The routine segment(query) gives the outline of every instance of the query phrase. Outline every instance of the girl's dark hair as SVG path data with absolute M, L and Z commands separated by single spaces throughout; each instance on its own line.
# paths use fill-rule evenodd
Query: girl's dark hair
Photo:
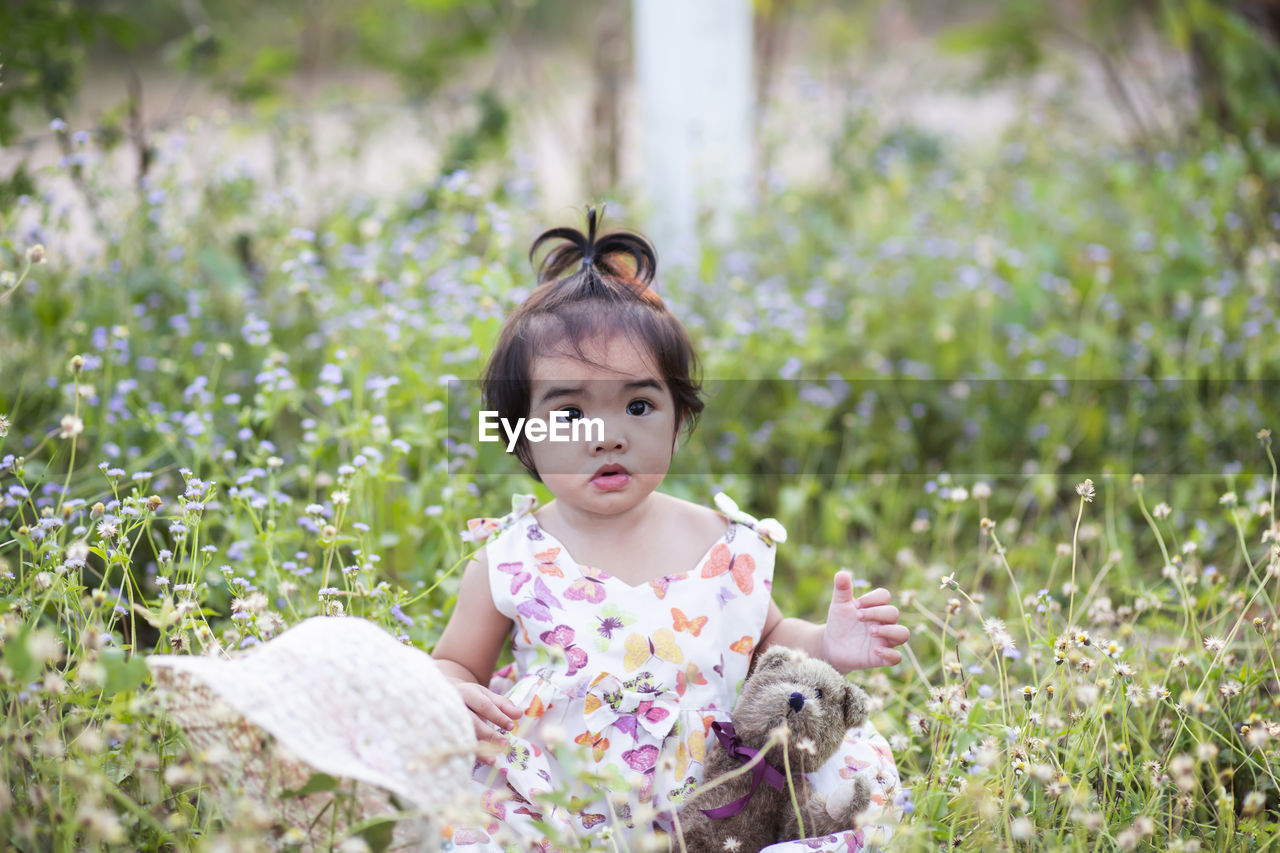
M 510 420 L 529 416 L 532 361 L 540 354 L 553 353 L 567 345 L 580 360 L 594 364 L 583 351 L 583 344 L 602 336 L 620 333 L 649 352 L 674 400 L 677 429 L 692 429 L 705 404 L 701 401 L 697 358 L 687 332 L 651 287 L 656 272 L 657 254 L 646 238 L 627 229 L 596 235 L 600 217 L 595 207 L 586 208 L 587 234 L 569 227 L 548 228 L 533 241 L 529 253 L 530 263 L 543 243 L 557 242 L 536 266 L 538 285 L 529 298 L 508 317 L 482 377 L 481 389 L 486 409 L 498 411 L 498 417 Z M 540 482 L 523 435 L 514 450 L 522 465 Z

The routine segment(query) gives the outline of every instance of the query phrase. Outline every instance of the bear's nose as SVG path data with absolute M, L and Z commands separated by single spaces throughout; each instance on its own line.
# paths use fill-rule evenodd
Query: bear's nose
M 789 705 L 792 710 L 797 712 L 801 710 L 805 702 L 805 698 L 803 694 L 799 692 L 793 692 L 789 699 Z

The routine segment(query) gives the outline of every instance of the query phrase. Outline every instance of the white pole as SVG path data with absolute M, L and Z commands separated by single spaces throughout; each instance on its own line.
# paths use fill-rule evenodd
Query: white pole
M 732 239 L 732 216 L 752 204 L 755 183 L 753 171 L 752 0 L 633 0 L 636 70 L 645 167 L 643 184 L 652 215 L 648 228 L 667 267 L 693 262 L 699 245 L 698 221 L 707 213 L 712 228 L 707 236 L 719 241 Z

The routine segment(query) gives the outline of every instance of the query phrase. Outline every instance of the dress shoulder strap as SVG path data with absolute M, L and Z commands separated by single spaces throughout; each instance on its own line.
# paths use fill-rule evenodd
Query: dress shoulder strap
M 485 547 L 488 558 L 488 575 L 490 591 L 495 608 L 504 615 L 514 620 L 517 616 L 516 592 L 530 579 L 529 573 L 523 570 L 528 541 L 517 530 L 532 521 L 531 513 L 537 502 L 534 495 L 516 494 L 512 496 L 512 510 L 507 514 L 497 518 L 479 518 L 469 520 L 467 530 L 460 532 L 464 541 Z
M 741 524 L 752 529 L 765 544 L 771 548 L 777 543 L 782 543 L 786 541 L 787 535 L 785 528 L 775 518 L 769 518 L 758 520 L 752 516 L 740 510 L 736 502 L 723 492 L 719 492 L 714 497 L 714 502 L 717 508 L 731 521 Z
M 498 518 L 487 517 L 468 519 L 466 530 L 460 533 L 461 539 L 479 546 L 510 527 L 531 512 L 537 504 L 536 496 L 529 494 L 513 494 L 512 499 L 512 510 L 507 514 Z

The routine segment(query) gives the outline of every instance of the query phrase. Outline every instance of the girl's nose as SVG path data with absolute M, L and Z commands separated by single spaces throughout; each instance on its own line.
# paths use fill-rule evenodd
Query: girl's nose
M 805 699 L 804 695 L 799 692 L 793 692 L 790 696 L 788 704 L 793 711 L 800 711 L 804 705 Z
M 606 421 L 601 438 L 592 442 L 592 454 L 598 454 L 617 451 L 625 451 L 628 445 L 625 435 L 619 430 Z

